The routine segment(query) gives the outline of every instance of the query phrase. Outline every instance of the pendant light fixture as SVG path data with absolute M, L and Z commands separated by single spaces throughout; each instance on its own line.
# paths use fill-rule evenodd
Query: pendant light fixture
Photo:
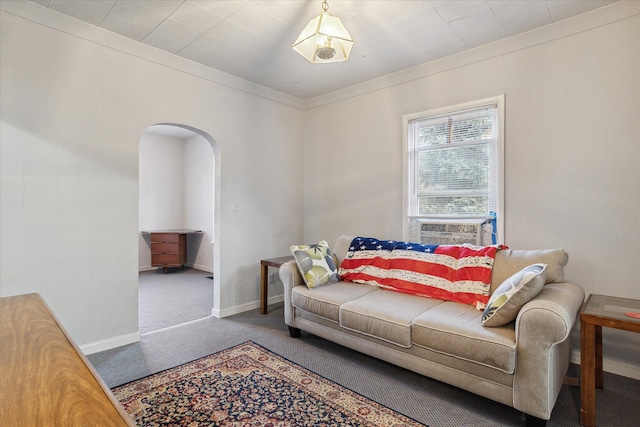
M 339 62 L 348 60 L 352 47 L 354 42 L 340 20 L 340 19 L 328 13 L 328 2 L 325 0 L 322 3 L 323 12 L 309 22 L 293 45 L 292 48 L 306 59 L 312 63 L 320 63 Z

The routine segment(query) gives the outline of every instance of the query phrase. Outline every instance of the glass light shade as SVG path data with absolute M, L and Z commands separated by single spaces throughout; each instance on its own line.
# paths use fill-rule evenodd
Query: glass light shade
M 354 42 L 340 20 L 327 12 L 323 12 L 309 22 L 293 45 L 293 49 L 305 58 L 312 63 L 325 63 L 346 61 L 349 57 Z

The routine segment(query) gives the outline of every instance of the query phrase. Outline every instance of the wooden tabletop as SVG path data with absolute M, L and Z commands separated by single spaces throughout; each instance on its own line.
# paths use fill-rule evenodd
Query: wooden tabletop
M 261 261 L 261 265 L 264 266 L 275 267 L 279 267 L 283 264 L 289 261 L 293 261 L 294 257 L 290 255 L 286 256 L 260 260 Z
M 166 230 L 157 230 L 141 231 L 141 234 L 156 234 L 154 233 L 163 234 L 198 234 L 203 232 L 201 230 L 191 229 L 168 229 Z
M 605 295 L 591 294 L 583 305 L 580 315 L 580 321 L 595 325 L 627 330 L 640 333 L 640 319 L 631 316 L 632 313 L 640 313 L 640 300 L 636 299 L 616 297 Z
M 75 343 L 68 336 L 42 298 L 37 294 L 0 298 L 0 410 L 2 426 L 135 426 L 129 417 Z

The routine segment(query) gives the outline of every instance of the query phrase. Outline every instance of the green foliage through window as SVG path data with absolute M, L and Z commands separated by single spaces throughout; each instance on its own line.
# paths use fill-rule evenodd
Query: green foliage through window
M 410 131 L 409 150 L 410 171 L 413 200 L 411 204 L 410 216 L 476 216 L 489 215 L 489 211 L 495 211 L 496 195 L 497 153 L 496 106 L 492 105 L 438 116 L 421 118 L 409 122 Z

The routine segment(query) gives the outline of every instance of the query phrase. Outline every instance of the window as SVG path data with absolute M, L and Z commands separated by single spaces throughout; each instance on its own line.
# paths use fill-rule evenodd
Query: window
M 424 230 L 445 232 L 449 230 L 464 231 L 457 225 L 470 225 L 473 230 L 483 230 L 486 238 L 471 239 L 470 243 L 490 244 L 504 241 L 502 210 L 503 203 L 502 178 L 504 96 L 466 104 L 404 116 L 406 154 L 405 159 L 405 216 L 404 239 L 427 243 Z M 441 241 L 433 243 L 459 243 L 456 241 Z M 471 232 L 468 226 L 464 233 Z M 452 224 L 453 229 L 446 228 Z

